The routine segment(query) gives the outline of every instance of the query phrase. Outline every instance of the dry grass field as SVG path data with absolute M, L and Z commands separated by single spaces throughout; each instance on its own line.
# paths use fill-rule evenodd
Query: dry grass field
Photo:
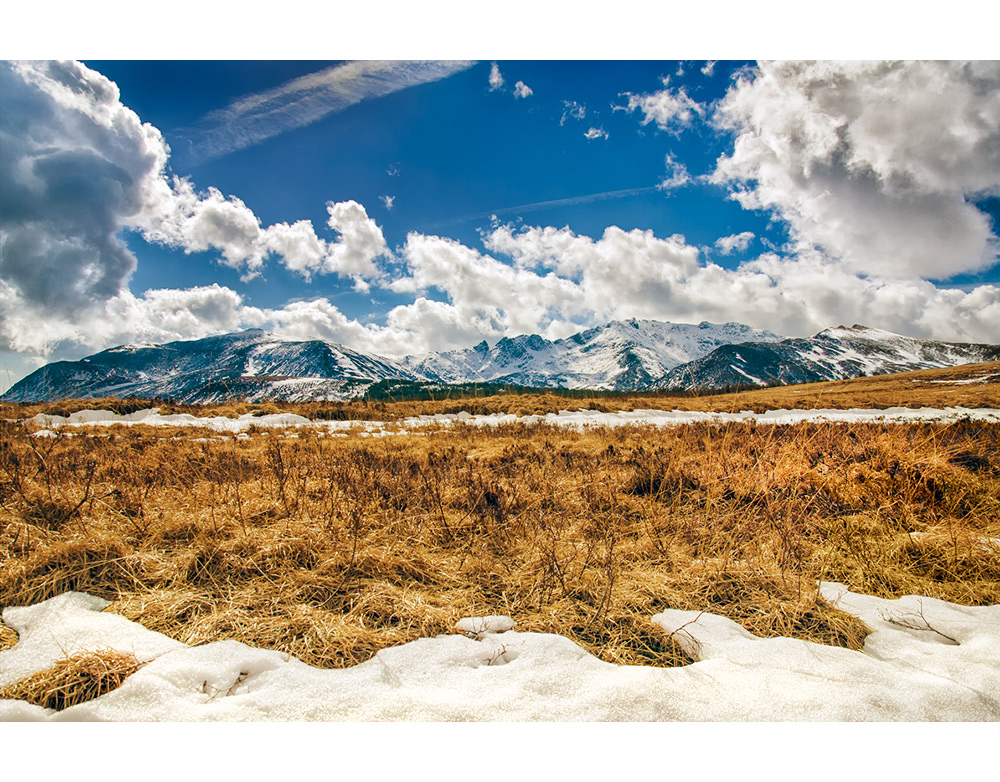
M 91 401 L 2 408 L 0 426 L 0 607 L 32 604 L 71 589 L 113 600 L 109 609 L 191 645 L 228 638 L 289 653 L 315 666 L 345 667 L 368 659 L 381 648 L 452 630 L 465 615 L 508 614 L 525 630 L 561 633 L 611 663 L 671 666 L 688 661 L 649 617 L 665 608 L 704 610 L 729 616 L 760 636 L 784 635 L 858 649 L 864 641 L 865 625 L 818 599 L 817 581 L 840 581 L 861 592 L 887 597 L 916 593 L 970 605 L 1000 603 L 1000 424 L 917 425 L 812 423 L 789 426 L 692 424 L 671 428 L 626 427 L 573 432 L 542 425 L 510 424 L 487 430 L 462 425 L 440 432 L 379 438 L 323 436 L 311 430 L 255 432 L 248 441 L 193 429 L 113 428 L 59 438 L 35 438 L 19 420 L 37 413 L 134 404 Z M 580 405 L 546 395 L 392 404 L 230 405 L 207 413 L 287 410 L 304 414 L 400 418 L 420 412 L 537 412 L 548 406 L 736 410 L 781 407 L 1000 406 L 1000 364 L 931 372 L 704 397 L 599 397 Z M 10 629 L 0 629 L 0 650 L 17 641 Z

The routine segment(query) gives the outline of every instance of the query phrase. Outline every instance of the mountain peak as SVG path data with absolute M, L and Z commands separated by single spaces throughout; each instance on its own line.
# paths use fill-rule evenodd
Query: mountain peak
M 536 334 L 502 338 L 491 348 L 485 339 L 472 348 L 408 357 L 398 362 L 356 351 L 324 340 L 296 340 L 259 329 L 161 345 L 137 343 L 110 349 L 74 362 L 57 362 L 46 365 L 11 388 L 2 398 L 14 402 L 110 396 L 166 398 L 184 402 L 210 402 L 237 397 L 253 401 L 265 399 L 310 400 L 353 398 L 379 380 L 425 381 L 439 383 L 492 382 L 529 386 L 632 391 L 654 388 L 718 388 L 732 385 L 801 383 L 995 360 L 1000 360 L 1000 346 L 949 343 L 911 338 L 858 324 L 827 329 L 808 339 L 788 339 L 738 323 L 681 324 L 632 318 L 585 330 L 552 342 Z

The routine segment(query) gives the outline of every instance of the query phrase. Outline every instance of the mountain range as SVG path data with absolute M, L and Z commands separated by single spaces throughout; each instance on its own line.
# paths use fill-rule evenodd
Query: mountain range
M 295 341 L 259 329 L 160 345 L 132 344 L 112 348 L 80 360 L 52 362 L 17 383 L 0 400 L 11 402 L 49 401 L 66 398 L 141 397 L 200 403 L 242 398 L 253 401 L 276 399 L 293 401 L 354 399 L 379 380 L 437 384 L 486 383 L 540 387 L 626 391 L 657 389 L 717 389 L 725 387 L 801 383 L 1000 360 L 1000 346 L 917 339 L 859 325 L 827 329 L 810 338 L 787 338 L 738 323 L 689 325 L 634 319 L 612 322 L 553 342 L 535 334 L 513 337 L 464 349 L 410 356 L 397 361 L 363 353 L 323 340 Z

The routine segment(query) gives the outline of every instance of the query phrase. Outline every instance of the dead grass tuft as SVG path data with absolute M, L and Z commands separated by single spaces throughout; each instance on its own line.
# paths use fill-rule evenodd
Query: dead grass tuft
M 13 629 L 0 622 L 0 651 L 4 651 L 13 647 L 18 642 L 18 635 Z
M 95 699 L 118 688 L 126 678 L 139 669 L 142 664 L 132 655 L 108 649 L 101 649 L 94 651 L 85 651 L 74 654 L 56 662 L 53 667 L 0 690 L 0 699 L 11 699 L 24 701 L 49 709 L 60 710 Z

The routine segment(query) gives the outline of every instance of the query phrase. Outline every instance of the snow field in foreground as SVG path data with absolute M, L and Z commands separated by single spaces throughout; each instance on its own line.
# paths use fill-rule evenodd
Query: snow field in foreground
M 247 720 L 633 720 L 837 720 L 1000 720 L 1000 605 L 971 608 L 917 595 L 890 600 L 853 593 L 839 583 L 822 583 L 823 597 L 872 627 L 862 653 L 789 638 L 759 639 L 728 618 L 702 612 L 667 610 L 651 619 L 685 645 L 698 662 L 679 668 L 620 666 L 601 661 L 564 636 L 516 631 L 509 616 L 469 617 L 458 624 L 455 634 L 422 639 L 382 651 L 363 664 L 340 670 L 315 669 L 288 655 L 227 640 L 191 647 L 103 610 L 106 600 L 70 591 L 34 606 L 5 608 L 2 620 L 19 633 L 18 644 L 0 654 L 0 688 L 47 669 L 65 655 L 102 648 L 131 653 L 147 663 L 118 689 L 95 700 L 55 712 L 20 701 L 0 700 L 0 720 L 234 721 Z
M 252 427 L 264 429 L 307 427 L 329 433 L 389 434 L 451 426 L 459 422 L 475 426 L 495 426 L 514 423 L 550 425 L 578 429 L 597 426 L 611 427 L 633 425 L 672 426 L 698 422 L 721 423 L 747 422 L 782 425 L 820 421 L 847 423 L 910 423 L 925 422 L 946 423 L 965 419 L 986 422 L 1000 422 L 1000 410 L 983 408 L 908 408 L 894 407 L 885 409 L 863 409 L 773 410 L 762 413 L 743 411 L 736 413 L 720 413 L 689 411 L 641 410 L 612 413 L 584 410 L 524 416 L 508 414 L 472 415 L 466 412 L 454 414 L 422 415 L 396 422 L 364 421 L 316 421 L 294 414 L 243 415 L 237 418 L 217 417 L 196 417 L 189 414 L 160 415 L 158 407 L 122 416 L 107 410 L 87 410 L 64 416 L 38 414 L 24 422 L 40 428 L 35 436 L 52 436 L 52 430 L 63 427 L 104 426 L 115 424 L 206 428 L 218 432 L 245 433 Z

